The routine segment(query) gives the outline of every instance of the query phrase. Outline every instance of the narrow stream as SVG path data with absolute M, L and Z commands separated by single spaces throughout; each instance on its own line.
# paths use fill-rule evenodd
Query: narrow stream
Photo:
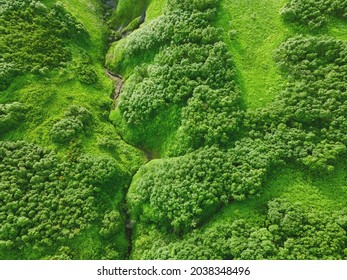
M 127 254 L 125 258 L 129 260 L 132 252 L 133 238 L 133 226 L 134 226 L 129 210 L 126 199 L 127 193 L 135 175 L 141 167 L 151 161 L 154 157 L 152 152 L 147 149 L 143 147 L 137 146 L 132 143 L 128 142 L 119 132 L 118 134 L 122 141 L 131 146 L 137 149 L 143 153 L 146 157 L 146 161 L 133 173 L 129 182 L 128 189 L 125 191 L 122 206 L 123 213 L 125 218 L 125 227 L 126 237 L 128 244 Z M 120 75 L 113 72 L 106 68 L 105 67 L 105 72 L 108 77 L 114 82 L 114 90 L 111 96 L 113 103 L 113 111 L 117 108 L 120 95 L 124 86 L 125 82 L 124 78 Z M 114 0 L 107 0 L 104 2 L 108 8 L 114 10 L 118 6 Z M 141 13 L 140 25 L 145 22 L 146 14 L 146 7 L 142 14 Z M 123 34 L 122 39 L 131 33 L 131 31 Z
M 126 201 L 127 190 L 124 195 L 124 199 L 122 205 L 123 212 L 125 217 L 125 224 L 126 238 L 128 242 L 128 246 L 126 259 L 129 259 L 132 251 L 133 233 L 133 223 L 131 220 L 131 215 L 129 211 L 129 208 Z M 114 82 L 114 90 L 112 94 L 113 104 L 113 109 L 116 109 L 121 92 L 125 83 L 125 81 L 121 75 L 112 73 L 111 71 L 105 68 L 105 72 L 108 77 Z M 153 155 L 152 152 L 144 148 L 135 145 L 131 143 L 124 139 L 122 135 L 118 133 L 122 141 L 131 146 L 139 150 L 146 156 L 146 160 L 144 164 L 139 167 L 140 168 L 147 163 L 153 159 Z M 134 177 L 137 173 L 139 169 L 132 174 L 132 175 L 130 180 L 128 190 Z

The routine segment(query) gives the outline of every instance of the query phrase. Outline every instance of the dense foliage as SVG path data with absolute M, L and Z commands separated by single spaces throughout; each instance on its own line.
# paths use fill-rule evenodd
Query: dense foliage
M 130 202 L 134 207 L 133 211 L 142 220 L 154 221 L 160 224 L 172 226 L 176 231 L 180 231 L 196 227 L 202 220 L 215 212 L 215 210 L 233 200 L 243 200 L 248 195 L 255 194 L 261 189 L 262 183 L 271 165 L 280 163 L 279 159 L 281 151 L 272 151 L 272 141 L 265 142 L 257 140 L 246 139 L 237 143 L 234 149 L 223 151 L 214 147 L 202 149 L 178 158 L 165 159 L 154 163 L 143 169 L 139 181 L 135 183 L 136 189 L 132 189 L 129 195 Z M 151 211 L 146 212 L 146 204 L 148 200 Z
M 142 154 L 122 141 L 111 124 L 106 121 L 111 102 L 109 95 L 112 89 L 111 81 L 103 74 L 102 55 L 105 46 L 106 24 L 102 22 L 101 5 L 100 1 L 84 1 L 80 9 L 75 9 L 81 1 L 44 1 L 28 0 L 20 1 L 0 0 L 0 138 L 0 190 L 0 259 L 115 259 L 126 258 L 128 245 L 126 240 L 124 208 L 124 192 L 133 172 L 143 160 Z
M 107 236 L 109 229 L 119 228 L 119 222 L 114 224 L 115 214 L 111 212 L 103 217 L 100 205 L 103 201 L 102 192 L 110 188 L 114 190 L 123 175 L 116 162 L 111 159 L 86 156 L 82 155 L 75 159 L 60 158 L 54 153 L 35 145 L 22 142 L 0 142 L 0 197 L 2 202 L 0 208 L 0 222 L 1 228 L 0 233 L 1 245 L 0 254 L 2 259 L 12 251 L 19 253 L 24 258 L 43 256 L 48 253 L 53 253 L 63 244 L 77 236 L 80 232 L 89 228 L 96 223 L 102 223 L 101 234 Z
M 6 88 L 16 75 L 24 74 L 29 72 L 34 73 L 45 74 L 47 71 L 63 65 L 69 60 L 71 56 L 62 38 L 70 38 L 79 34 L 85 34 L 84 28 L 75 18 L 65 11 L 61 5 L 57 4 L 51 8 L 47 8 L 42 2 L 34 0 L 2 0 L 0 3 L 0 47 L 1 51 L 0 56 L 0 90 Z
M 287 88 L 274 103 L 267 107 L 250 114 L 249 123 L 253 137 L 261 135 L 274 134 L 287 145 L 287 157 L 300 162 L 312 170 L 331 170 L 335 161 L 341 154 L 346 152 L 347 117 L 346 113 L 347 99 L 347 78 L 345 74 L 347 70 L 347 43 L 327 37 L 308 37 L 298 36 L 290 39 L 281 45 L 276 54 L 279 67 L 283 70 L 288 80 Z
M 144 245 L 150 247 L 143 251 L 142 258 L 147 259 L 212 259 L 289 259 L 297 260 L 314 259 L 346 259 L 347 231 L 347 223 L 343 213 L 337 212 L 330 215 L 323 211 L 313 212 L 299 203 L 291 203 L 284 199 L 277 199 L 269 202 L 268 209 L 265 219 L 260 224 L 252 224 L 243 219 L 229 220 L 204 230 L 196 230 L 186 236 L 183 241 L 173 239 L 166 243 L 164 236 L 151 243 Z
M 248 109 L 244 100 L 244 80 L 233 60 L 229 43 L 238 44 L 238 30 L 219 28 L 220 0 L 168 0 L 165 11 L 161 16 L 142 24 L 149 1 L 122 0 L 105 2 L 115 6 L 114 14 L 105 17 L 117 42 L 113 43 L 106 57 L 106 65 L 112 72 L 121 74 L 124 78 L 113 90 L 112 95 L 120 98 L 112 102 L 118 108 L 109 115 L 120 135 L 110 123 L 106 123 L 112 100 L 108 99 L 112 87 L 105 91 L 108 77 L 101 75 L 103 65 L 95 65 L 102 52 L 101 33 L 94 37 L 86 31 L 99 29 L 89 19 L 97 9 L 91 1 L 88 6 L 91 12 L 76 18 L 69 13 L 72 4 L 68 0 L 62 4 L 51 0 L 47 6 L 36 0 L 0 0 L 0 90 L 5 90 L 0 97 L 0 136 L 8 141 L 0 141 L 0 259 L 18 258 L 31 259 L 115 259 L 128 257 L 129 252 L 137 257 L 147 259 L 347 259 L 347 226 L 345 205 L 332 199 L 346 191 L 327 189 L 322 201 L 312 205 L 290 190 L 282 196 L 281 189 L 262 197 L 261 192 L 275 169 L 290 165 L 294 169 L 304 171 L 306 176 L 331 174 L 347 150 L 347 46 L 345 41 L 325 36 L 295 35 L 281 44 L 273 55 L 285 82 L 274 101 L 258 109 Z M 317 1 L 292 0 L 280 12 L 286 22 L 298 23 L 302 28 L 292 30 L 325 32 L 331 17 L 346 19 L 346 0 Z M 44 76 L 29 75 L 8 87 L 18 75 L 30 73 L 44 75 L 56 67 L 61 69 Z M 147 163 L 138 170 L 142 160 L 140 153 L 147 155 Z M 142 147 L 137 152 L 126 143 Z M 41 142 L 57 150 L 42 148 Z M 257 20 L 256 14 L 251 14 L 251 20 Z
M 200 32 L 194 33 L 190 29 L 199 30 L 199 24 L 182 17 L 173 17 L 177 10 L 182 16 L 187 10 L 193 19 L 195 13 L 205 13 L 203 9 L 198 11 L 183 1 L 179 1 L 180 5 L 170 6 L 166 14 L 128 38 L 123 58 L 161 45 L 160 50 L 151 64 L 137 68 L 128 81 L 122 93 L 119 108 L 125 120 L 134 127 L 151 122 L 159 112 L 174 105 L 181 106 L 180 119 L 176 136 L 176 143 L 172 146 L 169 154 L 179 156 L 156 161 L 142 168 L 132 185 L 128 197 L 134 218 L 148 224 L 153 221 L 159 227 L 172 228 L 177 232 L 186 232 L 201 225 L 218 209 L 234 200 L 241 200 L 260 191 L 268 173 L 276 165 L 295 162 L 316 172 L 328 172 L 333 170 L 338 158 L 346 152 L 346 69 L 346 43 L 326 37 L 312 37 L 296 36 L 283 43 L 274 55 L 278 65 L 288 82 L 285 88 L 274 102 L 264 108 L 244 113 L 234 80 L 232 62 L 218 34 L 218 30 L 210 26 L 212 18 L 206 17 Z M 339 251 L 329 254 L 326 248 L 313 253 L 308 249 L 315 246 L 315 241 L 304 241 L 312 237 L 312 232 L 321 230 L 325 227 L 330 227 L 328 219 L 317 225 L 311 216 L 313 230 L 306 230 L 297 241 L 292 241 L 292 236 L 287 232 L 275 236 L 266 228 L 249 229 L 238 236 L 239 240 L 247 239 L 246 246 L 233 254 L 229 249 L 221 258 L 343 258 L 343 241 L 338 241 Z M 175 252 L 167 258 L 178 258 L 176 249 L 169 248 L 168 252 Z M 177 22 L 165 21 L 167 16 L 172 16 Z M 342 236 L 340 229 L 328 237 L 333 239 L 334 234 Z M 146 257 L 155 258 L 150 249 Z M 304 227 L 304 221 L 300 218 L 297 223 Z M 165 39 L 166 33 L 171 35 L 170 41 Z M 163 31 L 152 39 L 157 30 Z M 212 37 L 205 37 L 207 29 Z M 272 243 L 281 238 L 283 243 Z M 309 244 L 304 248 L 300 241 Z M 185 21 L 184 28 L 180 26 L 181 21 Z M 214 11 L 206 9 L 206 15 Z M 242 130 L 242 137 L 237 133 Z M 220 232 L 228 232 L 227 228 Z
M 67 143 L 72 140 L 78 138 L 79 134 L 86 131 L 92 120 L 92 114 L 84 107 L 73 105 L 66 111 L 63 118 L 54 124 L 50 132 L 50 136 L 54 142 L 62 144 Z
M 315 30 L 325 26 L 327 23 L 329 17 L 333 16 L 338 17 L 343 19 L 347 19 L 347 0 L 291 0 L 281 11 L 282 16 L 283 15 L 284 19 L 290 22 L 297 23 L 301 24 L 311 30 Z
M 25 113 L 26 109 L 24 105 L 18 102 L 13 102 L 15 103 L 4 104 L 0 104 L 0 135 L 17 127 L 24 118 Z
M 145 52 L 158 52 L 151 64 L 137 67 L 127 82 L 119 101 L 119 110 L 129 126 L 146 127 L 162 112 L 168 111 L 175 105 L 179 107 L 180 123 L 173 122 L 172 126 L 179 129 L 176 136 L 176 145 L 169 153 L 176 155 L 207 145 L 219 144 L 224 145 L 231 139 L 235 137 L 242 115 L 239 91 L 233 81 L 234 76 L 231 58 L 221 37 L 221 30 L 212 26 L 212 21 L 216 13 L 216 1 L 197 1 L 193 3 L 177 2 L 168 2 L 168 8 L 166 13 L 128 36 L 125 40 L 116 46 L 115 50 L 119 53 L 109 65 L 115 71 L 121 70 L 122 62 L 133 56 L 140 56 Z M 135 134 L 143 134 L 135 129 Z M 142 141 L 144 137 L 140 137 Z
M 91 85 L 92 84 L 94 84 L 98 82 L 99 78 L 92 64 L 92 60 L 91 59 L 87 54 L 83 53 L 82 54 L 82 58 L 77 62 L 77 66 L 75 70 L 76 71 L 76 75 L 79 81 L 83 83 Z

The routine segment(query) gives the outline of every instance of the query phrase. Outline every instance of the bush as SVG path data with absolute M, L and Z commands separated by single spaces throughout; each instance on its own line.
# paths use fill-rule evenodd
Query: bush
M 326 26 L 329 17 L 332 16 L 347 19 L 347 2 L 344 0 L 290 0 L 281 11 L 282 16 L 286 21 L 294 23 L 298 23 L 306 27 L 311 30 L 316 30 L 325 26 Z
M 266 217 L 259 223 L 251 223 L 242 219 L 230 220 L 226 218 L 207 228 L 193 231 L 182 238 L 173 239 L 166 236 L 151 236 L 153 242 L 148 242 L 149 248 L 135 248 L 141 253 L 140 258 L 145 259 L 189 259 L 194 260 L 235 259 L 258 260 L 269 259 L 300 260 L 343 259 L 347 257 L 344 250 L 347 239 L 345 224 L 338 218 L 345 215 L 340 212 L 313 211 L 298 203 L 292 203 L 285 199 L 276 199 L 269 202 Z
M 172 6 L 167 13 L 127 37 L 124 42 L 124 58 L 134 56 L 153 49 L 162 47 L 160 51 L 156 54 L 153 62 L 147 66 L 137 67 L 125 85 L 119 100 L 119 109 L 126 122 L 132 127 L 147 127 L 157 116 L 175 106 L 182 109 L 180 128 L 175 141 L 182 149 L 176 151 L 172 150 L 172 154 L 177 155 L 185 153 L 190 149 L 196 149 L 208 145 L 218 144 L 225 145 L 236 135 L 242 115 L 239 92 L 233 80 L 234 76 L 232 62 L 226 46 L 222 41 L 221 36 L 222 31 L 212 26 L 215 1 L 195 1 L 196 9 L 191 10 L 191 3 L 181 1 L 172 3 Z
M 258 140 L 245 139 L 237 143 L 233 149 L 221 150 L 215 147 L 201 149 L 177 158 L 164 159 L 140 171 L 141 176 L 136 182 L 128 195 L 128 199 L 135 217 L 148 221 L 153 221 L 162 226 L 173 229 L 178 232 L 186 231 L 196 227 L 217 209 L 233 200 L 241 200 L 260 191 L 264 179 L 270 167 L 281 163 L 280 158 L 284 151 L 272 143 Z M 146 212 L 148 205 L 151 210 Z
M 92 118 L 92 114 L 84 107 L 73 105 L 65 112 L 64 118 L 54 124 L 50 132 L 50 135 L 53 142 L 61 144 L 67 143 L 78 137 L 82 132 L 86 131 L 86 128 L 91 124 Z
M 116 183 L 124 174 L 113 159 L 102 158 L 80 155 L 72 161 L 68 158 L 60 158 L 54 153 L 35 145 L 22 142 L 0 142 L 0 175 L 1 179 L 0 198 L 3 202 L 0 206 L 0 239 L 8 245 L 4 247 L 14 246 L 21 257 L 28 258 L 26 248 L 30 247 L 30 253 L 36 252 L 35 258 L 43 257 L 48 247 L 50 255 L 54 250 L 54 244 L 66 244 L 92 225 L 100 223 L 104 220 L 108 226 L 112 225 L 112 230 L 120 226 L 119 222 L 114 224 L 114 212 L 110 213 L 104 217 L 99 205 L 106 205 L 99 193 L 108 188 L 114 188 Z M 70 253 L 66 250 L 58 249 L 55 258 L 70 258 Z M 0 248 L 0 256 L 3 252 L 4 248 Z M 79 256 L 75 249 L 75 253 L 74 258 Z
M 0 59 L 0 72 L 1 82 L 0 89 L 5 89 L 16 75 L 28 73 L 43 74 L 50 70 L 61 66 L 70 59 L 71 55 L 66 46 L 65 41 L 80 33 L 82 37 L 87 34 L 83 26 L 78 22 L 58 4 L 49 9 L 39 1 L 29 0 L 5 0 L 0 3 L 1 14 L 0 15 L 0 31 L 1 37 L 0 46 L 1 50 Z
M 4 104 L 0 104 L 0 135 L 6 132 L 16 128 L 23 120 L 25 115 L 26 109 L 26 107 L 22 104 L 18 102 L 13 102 L 15 103 Z

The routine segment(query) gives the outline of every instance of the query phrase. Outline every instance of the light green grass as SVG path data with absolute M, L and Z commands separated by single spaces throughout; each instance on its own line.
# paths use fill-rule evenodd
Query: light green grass
M 244 97 L 247 107 L 252 108 L 262 107 L 274 99 L 274 97 L 279 91 L 283 82 L 279 71 L 273 59 L 273 52 L 291 33 L 282 20 L 279 13 L 280 9 L 284 6 L 287 0 L 223 0 L 221 6 L 216 26 L 223 27 L 225 31 L 224 40 L 233 56 L 237 70 L 239 83 L 244 93 Z M 228 34 L 230 30 L 236 30 L 237 34 L 232 40 Z
M 345 20 L 333 20 L 329 22 L 328 27 L 328 35 L 334 37 L 334 38 L 347 41 L 347 21 Z
M 148 6 L 146 13 L 146 20 L 147 22 L 163 14 L 164 11 L 166 6 L 166 0 L 151 0 Z
M 133 20 L 138 17 L 142 15 L 143 11 L 146 9 L 147 3 L 151 0 L 119 0 L 118 3 L 117 8 L 109 21 L 110 24 L 112 29 L 117 30 L 120 28 L 124 28 L 125 27 Z

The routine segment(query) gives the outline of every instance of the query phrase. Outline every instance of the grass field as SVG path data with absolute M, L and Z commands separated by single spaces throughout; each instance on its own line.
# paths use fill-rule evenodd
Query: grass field
M 222 27 L 225 31 L 224 36 L 224 40 L 233 56 L 237 70 L 239 84 L 243 90 L 245 102 L 248 108 L 254 108 L 261 107 L 270 102 L 279 91 L 283 82 L 279 71 L 273 59 L 273 52 L 291 33 L 281 19 L 279 12 L 287 1 L 283 0 L 223 0 L 217 22 L 217 26 Z M 235 35 L 230 34 L 230 30 L 235 30 Z
M 166 1 L 164 0 L 151 0 L 148 6 L 146 13 L 146 21 L 149 21 L 155 18 L 163 13 L 166 5 Z

